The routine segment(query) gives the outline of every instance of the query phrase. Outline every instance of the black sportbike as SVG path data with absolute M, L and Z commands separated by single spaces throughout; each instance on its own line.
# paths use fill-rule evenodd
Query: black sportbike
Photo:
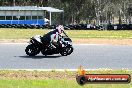
M 59 35 L 60 36 L 59 39 L 61 42 L 60 44 L 59 42 L 55 45 L 56 47 L 55 49 L 51 44 L 43 45 L 46 44 L 42 42 L 42 37 L 39 35 L 34 36 L 31 38 L 30 39 L 29 45 L 27 46 L 25 50 L 26 54 L 30 56 L 34 56 L 40 53 L 40 51 L 43 55 L 47 56 L 45 55 L 61 54 L 62 56 L 66 56 L 71 54 L 73 52 L 73 48 L 72 41 L 66 34 L 67 33 L 63 32 L 63 36 Z M 63 43 L 63 47 L 62 45 Z

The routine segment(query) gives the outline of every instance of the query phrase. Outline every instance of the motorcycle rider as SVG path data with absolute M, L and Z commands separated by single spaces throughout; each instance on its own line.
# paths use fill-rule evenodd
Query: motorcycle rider
M 59 43 L 61 44 L 61 41 L 59 39 L 60 35 L 63 33 L 64 29 L 63 25 L 58 25 L 60 26 L 56 27 L 56 29 L 55 29 L 52 31 L 51 31 L 42 37 L 42 41 L 45 46 L 51 44 L 52 47 L 55 48 L 57 47 L 55 45 Z

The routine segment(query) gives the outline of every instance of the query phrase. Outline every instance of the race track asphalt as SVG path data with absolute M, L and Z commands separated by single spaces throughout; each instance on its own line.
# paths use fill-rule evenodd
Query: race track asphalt
M 85 44 L 79 45 L 74 45 L 74 51 L 71 55 L 67 56 L 62 56 L 58 54 L 54 55 L 46 56 L 46 57 L 41 54 L 38 55 L 34 57 L 30 57 L 25 54 L 25 48 L 28 44 L 24 43 L 26 44 L 0 44 L 0 69 L 77 69 L 80 65 L 87 69 L 96 69 L 100 68 L 117 69 L 121 69 L 123 68 L 132 69 L 132 46 L 122 45 L 94 45 Z

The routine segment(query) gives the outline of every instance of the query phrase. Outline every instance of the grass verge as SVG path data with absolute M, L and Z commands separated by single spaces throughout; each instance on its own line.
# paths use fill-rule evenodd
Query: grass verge
M 128 30 L 116 31 L 106 31 L 90 30 L 66 30 L 66 33 L 70 36 L 68 37 L 75 38 L 103 38 L 118 39 L 131 39 L 132 37 L 132 31 Z M 42 35 L 50 31 L 51 30 L 41 29 L 13 29 L 3 28 L 1 29 L 0 30 L 0 39 L 29 39 L 31 37 L 35 35 Z
M 76 72 L 67 71 L 63 72 L 53 71 L 21 71 L 23 70 L 19 71 L 13 71 L 1 70 L 0 73 L 0 88 L 83 88 L 81 87 L 86 88 L 132 88 L 132 83 L 128 84 L 87 84 L 83 86 L 78 85 L 75 78 L 76 74 Z M 100 70 L 94 70 L 94 71 L 92 70 L 87 72 L 87 73 L 94 74 L 113 74 L 111 73 L 118 74 L 128 74 L 132 75 L 132 71 L 126 70 L 114 70 L 102 69 Z

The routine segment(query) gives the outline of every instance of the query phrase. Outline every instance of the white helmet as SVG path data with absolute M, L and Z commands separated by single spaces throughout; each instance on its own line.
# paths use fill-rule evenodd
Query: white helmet
M 59 34 L 61 34 L 64 30 L 64 29 L 63 25 L 59 25 L 59 26 L 55 28 L 58 30 Z

